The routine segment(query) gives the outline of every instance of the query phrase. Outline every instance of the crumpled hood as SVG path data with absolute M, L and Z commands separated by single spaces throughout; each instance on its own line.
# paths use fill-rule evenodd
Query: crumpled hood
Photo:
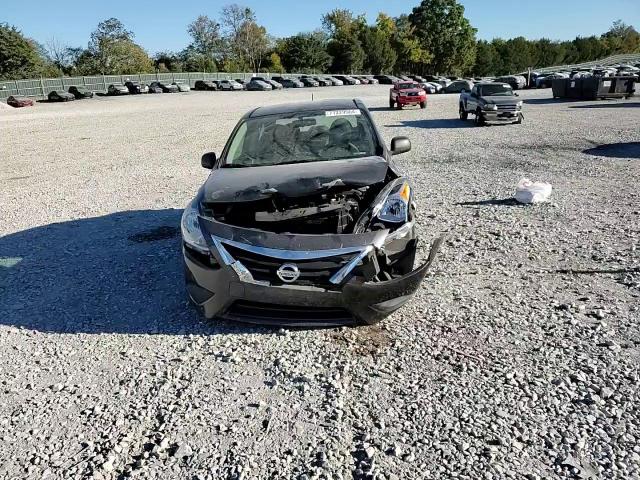
M 483 98 L 486 102 L 490 104 L 503 105 L 515 105 L 520 101 L 518 97 L 512 96 L 483 96 Z
M 289 197 L 302 197 L 314 194 L 330 188 L 331 182 L 357 188 L 376 184 L 384 181 L 389 167 L 387 161 L 383 158 L 375 156 L 355 159 L 309 162 L 293 164 L 239 168 L 220 168 L 213 171 L 204 185 L 202 200 L 206 202 L 223 202 L 227 203 L 255 201 L 268 198 L 274 194 L 266 190 L 275 189 L 278 195 Z

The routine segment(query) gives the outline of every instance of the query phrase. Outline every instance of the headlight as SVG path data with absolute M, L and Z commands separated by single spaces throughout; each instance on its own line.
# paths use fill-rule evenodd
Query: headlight
M 183 241 L 192 248 L 202 253 L 208 253 L 209 251 L 208 247 L 199 225 L 198 216 L 198 211 L 196 207 L 196 199 L 188 204 L 183 213 L 181 221 L 181 230 Z
M 393 185 L 384 201 L 375 206 L 373 212 L 373 216 L 385 222 L 396 223 L 403 223 L 408 221 L 408 214 L 411 195 L 411 186 L 405 181 Z
M 497 111 L 498 110 L 498 106 L 494 104 L 488 104 L 483 107 L 484 110 L 495 111 Z
M 518 101 L 516 105 L 517 108 L 520 109 L 521 109 L 523 105 L 523 101 Z

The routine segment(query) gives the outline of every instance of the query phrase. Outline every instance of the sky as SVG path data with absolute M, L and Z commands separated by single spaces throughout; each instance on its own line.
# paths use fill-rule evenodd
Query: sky
M 157 0 L 150 2 L 143 0 L 103 0 L 91 2 L 84 0 L 57 0 L 53 8 L 50 0 L 37 0 L 21 1 L 3 0 L 4 5 L 0 9 L 0 21 L 14 25 L 26 35 L 44 44 L 53 37 L 63 44 L 76 47 L 86 47 L 90 34 L 100 21 L 112 17 L 120 19 L 128 29 L 133 31 L 137 42 L 151 54 L 164 50 L 179 51 L 190 42 L 185 27 L 200 14 L 217 17 L 222 6 L 231 3 L 246 5 L 255 11 L 259 22 L 274 36 L 286 36 L 320 27 L 322 15 L 335 8 L 347 8 L 358 14 L 364 13 L 372 23 L 379 12 L 383 11 L 392 16 L 408 13 L 420 0 L 193 0 L 189 1 Z M 496 37 L 509 38 L 521 35 L 530 39 L 544 37 L 563 40 L 604 33 L 616 19 L 620 19 L 640 30 L 640 0 L 515 0 L 462 0 L 467 17 L 478 32 L 478 38 L 489 39 Z

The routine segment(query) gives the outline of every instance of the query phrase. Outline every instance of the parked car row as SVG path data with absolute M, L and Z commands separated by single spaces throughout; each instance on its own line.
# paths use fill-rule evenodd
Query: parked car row
M 263 91 L 278 90 L 286 88 L 300 88 L 368 84 L 378 84 L 378 80 L 371 75 L 335 75 L 331 76 L 315 75 L 301 75 L 303 76 L 286 78 L 281 76 L 274 76 L 270 78 L 265 76 L 256 76 L 246 79 L 196 80 L 193 89 L 200 91 L 238 91 L 242 90 L 257 91 Z M 132 81 L 127 81 L 123 83 L 114 83 L 109 85 L 106 90 L 106 96 L 117 96 L 143 94 L 171 93 L 188 92 L 192 89 L 187 83 L 180 81 L 174 81 L 170 83 L 165 81 L 155 81 L 148 84 Z M 49 102 L 65 102 L 93 97 L 95 93 L 84 86 L 69 86 L 68 91 L 58 90 L 50 91 L 47 97 Z M 28 106 L 34 103 L 27 97 L 17 95 L 8 98 L 7 103 L 15 107 Z
M 554 79 L 569 78 L 608 77 L 634 77 L 636 82 L 640 81 L 640 63 L 634 65 L 624 64 L 620 64 L 609 66 L 597 66 L 586 68 L 577 68 L 570 71 L 561 71 L 541 74 L 536 72 L 532 72 L 531 88 L 551 88 Z
M 155 93 L 170 93 L 187 92 L 191 90 L 190 86 L 183 82 L 178 81 L 171 83 L 156 81 L 148 85 L 146 84 L 133 81 L 128 81 L 123 84 L 117 83 L 112 84 L 107 87 L 106 95 L 114 96 Z M 95 93 L 83 86 L 70 86 L 67 92 L 59 90 L 50 91 L 47 99 L 51 102 L 64 102 L 89 98 L 94 96 Z
M 310 75 L 303 75 L 299 77 L 289 77 L 275 76 L 271 77 L 261 76 L 255 76 L 249 79 L 221 80 L 200 80 L 195 83 L 194 89 L 207 91 L 224 90 L 232 91 L 237 90 L 262 91 L 277 90 L 285 88 L 294 88 L 317 87 L 352 85 L 367 84 L 376 84 L 379 82 L 372 76 L 368 75 L 355 75 L 351 76 L 343 75 L 324 76 Z

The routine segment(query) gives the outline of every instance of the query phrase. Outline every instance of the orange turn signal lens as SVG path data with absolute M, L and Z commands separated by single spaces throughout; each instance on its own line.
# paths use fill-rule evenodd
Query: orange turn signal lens
M 402 187 L 399 193 L 401 198 L 406 202 L 408 203 L 409 201 L 411 189 L 408 183 L 405 183 Z

